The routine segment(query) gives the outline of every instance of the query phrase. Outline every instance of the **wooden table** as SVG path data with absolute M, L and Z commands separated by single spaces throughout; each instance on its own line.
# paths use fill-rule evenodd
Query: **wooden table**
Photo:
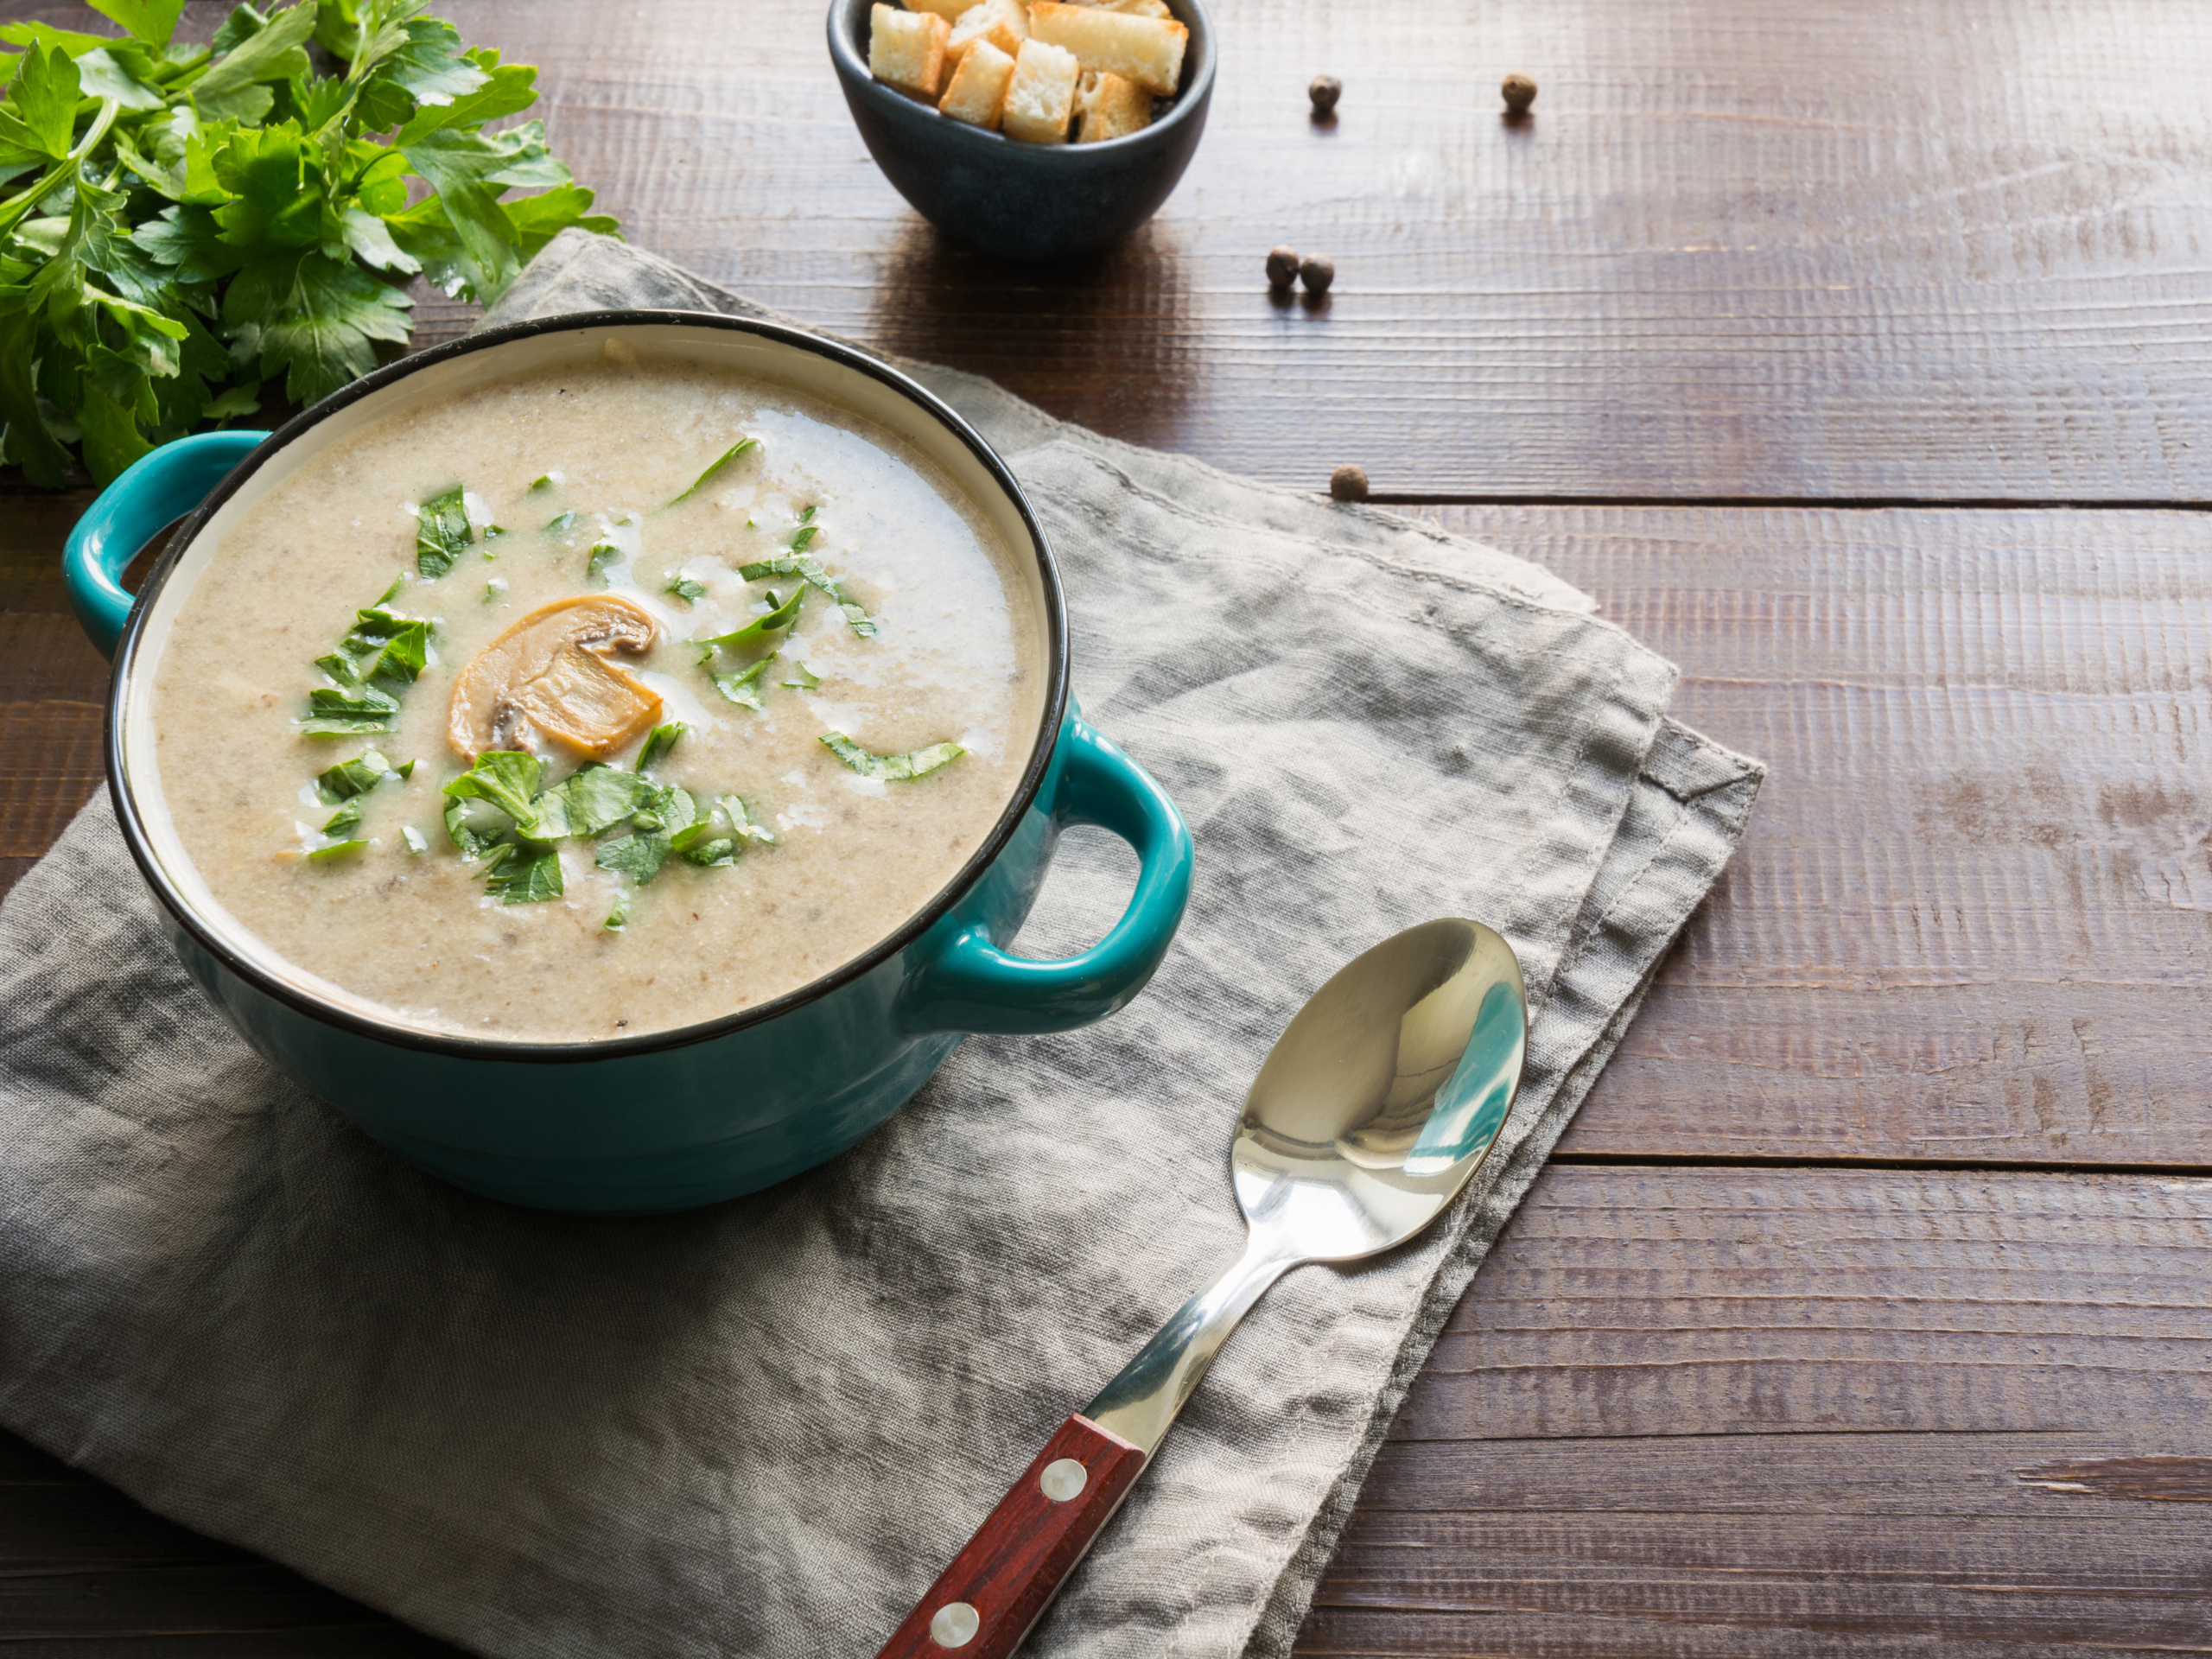
M 1207 139 L 1179 194 L 1128 245 L 1081 270 L 1017 270 L 945 245 L 881 181 L 848 123 L 822 49 L 820 6 L 793 0 L 445 0 L 466 36 L 538 64 L 553 141 L 639 244 L 833 330 L 990 374 L 1060 416 L 1300 489 L 1357 460 L 1385 500 L 1551 565 L 1684 669 L 1681 715 L 1773 768 L 1748 841 L 1433 1355 L 1374 1471 L 1301 1640 L 1311 1655 L 1974 1656 L 2212 1650 L 2212 11 L 2172 0 L 1585 0 L 1408 6 L 1218 0 L 1224 62 Z M 21 1444 L 0 1440 L 0 1645 L 22 1656 L 385 1655 L 448 1651 L 264 1563 L 189 1535 Z M 54 553 L 82 499 L 0 496 L 0 880 L 20 875 L 96 785 L 103 666 L 65 618 Z M 1281 240 L 1336 257 L 1337 288 L 1320 311 L 1269 300 L 1262 256 Z M 1515 67 L 1542 84 L 1533 120 L 1502 124 L 1494 88 Z M 1304 84 L 1325 71 L 1346 85 L 1334 126 L 1308 124 Z M 428 306 L 424 338 L 459 333 L 467 313 Z M 0 17 L 72 11 L 3 0 Z

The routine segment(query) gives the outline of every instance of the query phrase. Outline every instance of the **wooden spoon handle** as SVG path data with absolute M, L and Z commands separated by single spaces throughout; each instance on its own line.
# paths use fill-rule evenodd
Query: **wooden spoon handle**
M 1145 1451 L 1078 1414 L 1071 1415 L 881 1649 L 877 1659 L 1007 1659 L 1113 1514 L 1147 1460 Z

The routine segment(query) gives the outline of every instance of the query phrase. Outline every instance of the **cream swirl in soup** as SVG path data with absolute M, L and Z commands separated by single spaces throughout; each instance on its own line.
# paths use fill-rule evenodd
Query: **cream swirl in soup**
M 899 439 L 815 393 L 723 370 L 637 356 L 615 341 L 606 358 L 505 378 L 367 427 L 308 460 L 238 520 L 181 604 L 156 666 L 152 697 L 161 807 L 214 904 L 299 972 L 429 1029 L 519 1040 L 582 1041 L 686 1027 L 762 1003 L 817 980 L 892 934 L 946 887 L 1005 812 L 1037 739 L 1046 688 L 1036 602 L 1014 553 L 939 468 Z

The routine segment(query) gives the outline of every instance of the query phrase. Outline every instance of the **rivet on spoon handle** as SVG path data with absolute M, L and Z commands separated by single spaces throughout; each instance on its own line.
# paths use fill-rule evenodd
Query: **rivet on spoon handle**
M 1077 1414 L 1070 1416 L 885 1645 L 878 1659 L 1003 1659 L 1011 1655 L 1122 1501 L 1147 1459 L 1145 1451 Z

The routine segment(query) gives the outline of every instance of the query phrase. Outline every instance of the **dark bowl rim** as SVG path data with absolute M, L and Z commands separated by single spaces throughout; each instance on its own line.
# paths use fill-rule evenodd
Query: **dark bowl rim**
M 1007 846 L 1043 785 L 1069 711 L 1069 634 L 1063 588 L 1052 547 L 1020 483 L 989 444 L 957 411 L 912 378 L 864 350 L 798 327 L 715 312 L 624 307 L 564 314 L 493 327 L 397 360 L 359 378 L 294 416 L 241 459 L 172 534 L 141 588 L 115 656 L 105 713 L 104 753 L 111 794 L 129 850 L 157 899 L 203 950 L 254 988 L 311 1019 L 398 1047 L 477 1060 L 537 1064 L 590 1064 L 693 1046 L 765 1023 L 853 983 L 908 949 L 963 899 Z M 855 368 L 909 399 L 965 445 L 1014 505 L 1031 541 L 1043 588 L 1047 653 L 1045 704 L 1029 758 L 1009 801 L 985 840 L 943 888 L 887 937 L 831 971 L 765 1003 L 697 1024 L 622 1038 L 559 1042 L 516 1041 L 427 1031 L 391 1024 L 327 1001 L 238 955 L 175 890 L 155 856 L 124 766 L 123 707 L 153 598 L 206 522 L 264 465 L 312 428 L 348 407 L 427 368 L 547 334 L 638 327 L 707 328 L 752 334 Z
M 1201 0 L 1165 0 L 1197 38 L 1199 61 L 1186 74 L 1166 115 L 1137 132 L 1094 143 L 1031 144 L 945 118 L 932 106 L 878 82 L 840 25 L 843 14 L 865 10 L 875 0 L 830 0 L 827 30 L 832 62 L 846 87 L 887 107 L 901 106 L 912 113 L 931 117 L 949 135 L 947 143 L 972 145 L 971 153 L 981 157 L 1010 147 L 1023 156 L 1067 156 L 1069 167 L 1081 166 L 1092 157 L 1104 161 L 1154 146 L 1164 146 L 1173 129 L 1202 111 L 1210 99 L 1217 60 L 1212 22 Z

